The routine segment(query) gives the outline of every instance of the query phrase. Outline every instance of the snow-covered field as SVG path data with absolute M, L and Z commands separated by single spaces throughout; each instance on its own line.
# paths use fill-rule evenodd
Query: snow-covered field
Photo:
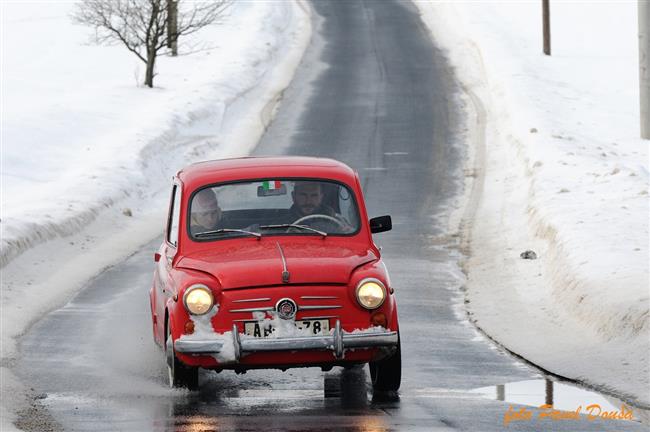
M 473 115 L 466 138 L 473 143 L 474 161 L 468 162 L 468 176 L 476 179 L 469 203 L 465 228 L 469 240 L 468 285 L 469 314 L 479 327 L 510 350 L 559 375 L 580 380 L 601 389 L 616 392 L 641 405 L 650 405 L 650 330 L 648 142 L 639 138 L 637 2 L 551 2 L 552 57 L 542 55 L 541 2 L 421 2 L 416 2 L 437 43 L 446 51 L 467 93 L 466 103 Z M 520 259 L 521 252 L 535 250 L 537 260 Z
M 142 87 L 144 64 L 122 46 L 97 46 L 88 43 L 92 29 L 70 23 L 70 13 L 75 5 L 70 2 L 4 2 L 0 3 L 2 36 L 1 141 L 1 234 L 0 267 L 2 271 L 1 309 L 2 381 L 1 430 L 11 430 L 12 410 L 22 402 L 20 385 L 7 369 L 15 353 L 15 340 L 37 317 L 63 303 L 91 277 L 161 233 L 172 172 L 197 160 L 246 155 L 254 146 L 270 120 L 283 89 L 288 85 L 309 41 L 311 31 L 308 6 L 300 0 L 283 2 L 235 2 L 220 25 L 209 26 L 189 40 L 179 42 L 180 57 L 160 57 L 153 89 Z

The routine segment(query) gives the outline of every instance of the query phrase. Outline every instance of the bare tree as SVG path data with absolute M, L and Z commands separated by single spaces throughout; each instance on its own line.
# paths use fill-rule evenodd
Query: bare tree
M 189 2 L 186 7 L 180 0 L 86 0 L 78 5 L 72 16 L 73 20 L 78 23 L 95 27 L 95 41 L 99 44 L 122 44 L 146 64 L 145 85 L 153 88 L 156 58 L 161 52 L 169 47 L 175 47 L 179 37 L 189 35 L 217 21 L 232 0 L 195 1 Z M 168 17 L 171 10 L 174 16 Z M 169 29 L 170 21 L 174 27 Z

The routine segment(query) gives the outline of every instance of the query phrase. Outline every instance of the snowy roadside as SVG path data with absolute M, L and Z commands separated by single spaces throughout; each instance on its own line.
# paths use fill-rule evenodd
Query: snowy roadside
M 135 58 L 122 47 L 85 46 L 90 29 L 72 25 L 68 16 L 73 3 L 2 3 L 2 83 L 1 258 L 1 384 L 0 430 L 11 430 L 17 410 L 26 406 L 25 390 L 10 371 L 16 355 L 16 340 L 39 317 L 69 300 L 90 278 L 162 233 L 171 175 L 185 165 L 200 160 L 247 155 L 256 144 L 268 123 L 308 44 L 311 34 L 310 13 L 307 4 L 300 0 L 289 2 L 236 2 L 222 25 L 205 28 L 193 42 L 206 49 L 185 56 L 160 58 L 154 90 L 135 86 L 134 70 L 143 73 Z M 52 34 L 54 28 L 58 37 L 43 45 L 43 35 Z
M 639 139 L 639 117 L 636 27 L 636 2 L 596 3 L 554 2 L 552 15 L 553 57 L 542 56 L 539 3 L 416 2 L 437 44 L 446 51 L 467 94 L 472 118 L 468 138 L 476 143 L 474 160 L 468 162 L 468 172 L 476 178 L 464 228 L 469 244 L 467 296 L 469 315 L 478 327 L 511 351 L 549 371 L 620 396 L 640 406 L 650 407 L 650 295 L 648 249 L 648 142 Z M 536 260 L 520 259 L 521 252 L 535 250 Z

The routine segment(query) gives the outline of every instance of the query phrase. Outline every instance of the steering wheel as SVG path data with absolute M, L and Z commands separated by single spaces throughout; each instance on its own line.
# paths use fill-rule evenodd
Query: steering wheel
M 323 219 L 327 221 L 335 223 L 343 231 L 346 227 L 342 222 L 334 217 L 328 215 L 322 214 L 310 214 L 312 215 L 307 215 L 300 218 L 293 222 L 293 224 L 300 224 L 306 221 L 313 219 Z

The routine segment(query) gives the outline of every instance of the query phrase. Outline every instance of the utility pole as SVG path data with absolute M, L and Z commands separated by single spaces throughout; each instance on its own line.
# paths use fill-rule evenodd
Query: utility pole
M 178 0 L 167 0 L 167 47 L 171 49 L 172 56 L 177 56 L 178 52 L 177 47 L 177 28 L 178 6 Z
M 640 127 L 642 139 L 650 139 L 650 27 L 650 0 L 638 0 L 638 7 L 639 43 L 639 72 L 640 94 Z
M 553 381 L 546 379 L 545 382 L 545 404 L 548 405 L 553 406 L 554 404 L 554 394 Z
M 543 18 L 543 51 L 545 55 L 551 55 L 551 46 L 550 23 L 550 7 L 549 0 L 542 0 Z

